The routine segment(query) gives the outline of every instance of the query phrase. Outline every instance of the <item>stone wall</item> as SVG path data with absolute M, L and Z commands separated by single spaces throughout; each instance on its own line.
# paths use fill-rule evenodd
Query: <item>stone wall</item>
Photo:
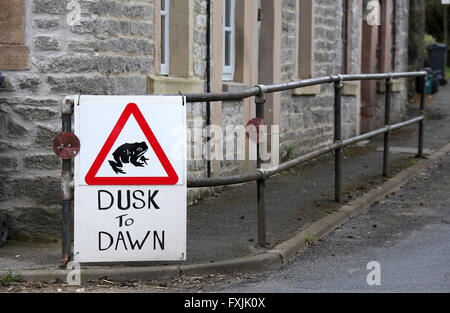
M 21 71 L 3 71 L 0 98 L 0 158 L 2 166 L 0 173 L 0 207 L 8 213 L 11 226 L 11 237 L 24 239 L 53 237 L 60 232 L 60 162 L 51 150 L 53 138 L 60 130 L 60 119 L 59 104 L 64 95 L 72 94 L 145 94 L 147 86 L 147 74 L 153 72 L 155 43 L 153 41 L 153 2 L 144 0 L 124 1 L 79 1 L 83 13 L 80 25 L 70 26 L 67 21 L 67 7 L 69 0 L 32 0 L 24 2 L 24 42 L 30 49 L 29 69 Z
M 397 15 L 396 22 L 396 48 L 395 67 L 391 71 L 398 72 L 404 72 L 408 71 L 408 46 L 409 14 L 409 1 L 395 1 Z M 401 79 L 393 87 L 391 110 L 391 123 L 400 122 L 406 118 L 406 105 L 408 100 L 407 79 Z M 376 98 L 375 125 L 378 128 L 384 126 L 385 118 L 385 95 L 382 88 L 380 91 L 380 85 L 385 83 L 380 81 L 377 89 L 378 89 Z M 392 41 L 389 41 L 389 51 L 391 51 Z M 389 62 L 391 62 L 391 56 L 389 56 Z
M 61 128 L 60 102 L 64 96 L 72 94 L 94 94 L 99 95 L 148 94 L 148 76 L 157 74 L 157 47 L 154 23 L 155 2 L 150 0 L 79 0 L 82 11 L 80 24 L 71 24 L 69 0 L 11 0 L 17 14 L 22 14 L 23 22 L 16 25 L 21 30 L 10 36 L 0 11 L 0 64 L 15 54 L 20 61 L 3 66 L 0 81 L 0 208 L 6 211 L 11 224 L 11 237 L 18 239 L 45 239 L 57 237 L 60 231 L 60 161 L 51 151 L 52 140 Z M 320 92 L 313 95 L 294 95 L 290 92 L 283 92 L 281 100 L 280 150 L 283 158 L 283 147 L 293 146 L 297 156 L 333 141 L 333 84 L 320 86 Z M 314 1 L 315 26 L 313 77 L 342 73 L 342 0 Z M 296 0 L 282 0 L 281 82 L 297 80 L 296 47 Z M 184 78 L 204 82 L 206 77 L 206 0 L 194 0 L 193 31 L 193 77 Z M 359 73 L 361 60 L 361 21 L 359 1 L 350 1 L 350 73 Z M 408 15 L 409 1 L 396 1 L 398 16 L 396 71 L 407 70 Z M 360 106 L 359 85 L 355 93 L 343 95 L 343 136 L 349 137 L 359 133 L 359 110 Z M 246 125 L 249 112 L 245 112 L 243 101 L 223 102 L 220 120 L 223 125 Z M 205 127 L 206 103 L 187 104 L 187 122 L 192 136 L 195 120 Z M 245 161 L 223 160 L 220 164 L 220 175 L 235 174 L 255 167 Z M 393 100 L 393 121 L 402 119 L 405 113 L 406 89 L 395 94 Z M 188 160 L 189 176 L 202 177 L 206 176 L 206 160 Z M 188 202 L 191 203 L 211 192 L 210 188 L 190 190 Z M 377 107 L 377 121 L 384 121 L 384 94 L 378 94 Z M 241 83 L 225 83 L 224 89 L 234 91 L 248 87 Z M 204 140 L 191 148 L 199 150 L 205 144 Z
M 333 138 L 333 103 L 334 97 L 332 84 L 321 85 L 320 94 L 295 96 L 288 92 L 283 92 L 281 115 L 281 135 L 280 142 L 282 147 L 293 147 L 296 154 L 304 153 L 331 142 Z M 314 1 L 315 14 L 314 69 L 313 73 L 314 77 L 343 73 L 342 62 L 342 0 L 338 1 Z M 282 64 L 282 81 L 296 80 L 295 39 L 296 0 L 283 0 Z M 360 134 L 360 99 L 359 82 L 345 82 L 342 100 L 342 137 L 346 138 Z M 349 57 L 350 61 L 348 70 L 349 74 L 361 73 L 361 43 L 362 33 L 361 26 L 363 9 L 358 1 L 349 1 Z M 396 8 L 396 46 L 395 71 L 407 71 L 408 53 L 408 21 L 409 1 L 394 1 Z M 404 80 L 400 80 L 392 97 L 391 122 L 397 122 L 403 120 L 406 115 L 407 92 Z M 380 127 L 384 125 L 384 108 L 385 96 L 381 89 L 377 94 L 375 110 L 375 126 Z
M 224 137 L 223 146 L 224 160 L 220 162 L 220 174 L 224 176 L 238 174 L 247 169 L 246 166 L 245 161 L 238 159 L 237 136 L 232 135 L 230 127 L 228 134 L 227 132 L 227 127 L 241 126 L 239 125 L 245 126 L 248 121 L 244 121 L 244 105 L 243 101 L 228 101 L 222 103 L 222 123 L 224 131 L 223 135 Z M 250 87 L 245 85 L 236 83 L 227 83 L 226 91 L 233 92 L 237 92 Z M 227 152 L 231 154 L 231 148 L 229 152 L 227 149 L 226 136 L 227 137 L 234 140 L 233 149 L 234 151 L 232 160 L 228 160 L 226 157 Z
M 295 96 L 290 92 L 283 92 L 281 114 L 280 141 L 281 147 L 293 146 L 295 154 L 302 154 L 329 143 L 333 140 L 333 117 L 334 92 L 332 84 L 320 86 L 320 94 Z M 342 14 L 341 1 L 315 1 L 314 58 L 313 77 L 318 77 L 341 73 L 342 45 L 341 37 L 342 27 L 341 20 Z M 282 81 L 291 81 L 303 78 L 295 76 L 296 70 L 296 41 L 295 37 L 296 29 L 296 0 L 284 0 L 283 5 L 282 52 Z M 357 108 L 357 102 L 355 97 L 343 97 L 343 136 L 349 136 L 357 133 L 355 117 Z M 359 32 L 352 32 L 352 37 L 359 36 Z

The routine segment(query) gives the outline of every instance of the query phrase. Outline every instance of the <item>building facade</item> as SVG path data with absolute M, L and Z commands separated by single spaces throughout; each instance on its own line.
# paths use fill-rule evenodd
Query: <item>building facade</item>
M 237 91 L 260 84 L 270 84 L 342 73 L 375 73 L 407 70 L 408 24 L 409 1 L 385 0 L 375 1 L 355 0 L 91 0 L 0 0 L 0 208 L 6 212 L 11 225 L 11 236 L 17 239 L 55 238 L 60 232 L 60 160 L 52 153 L 52 141 L 61 128 L 60 103 L 65 95 L 82 94 L 100 95 L 201 93 L 208 91 Z M 268 161 L 272 166 L 284 158 L 288 148 L 298 155 L 333 141 L 333 85 L 320 85 L 269 95 L 265 107 L 265 124 L 278 126 L 280 155 Z M 374 82 L 345 82 L 343 90 L 343 135 L 348 137 L 374 129 L 384 123 L 384 87 Z M 191 151 L 202 151 L 205 140 L 195 142 L 192 138 L 199 124 L 201 133 L 207 121 L 207 110 L 212 126 L 244 125 L 255 116 L 254 98 L 233 102 L 211 102 L 209 111 L 205 103 L 188 104 L 187 117 L 192 136 L 189 140 Z M 243 157 L 211 161 L 211 175 L 226 175 L 253 169 L 256 163 L 248 160 L 250 151 L 247 147 Z M 405 81 L 394 82 L 392 120 L 397 121 L 405 117 L 406 95 Z M 202 158 L 188 161 L 189 176 L 206 176 L 207 162 Z M 189 201 L 194 201 L 210 190 L 190 190 Z

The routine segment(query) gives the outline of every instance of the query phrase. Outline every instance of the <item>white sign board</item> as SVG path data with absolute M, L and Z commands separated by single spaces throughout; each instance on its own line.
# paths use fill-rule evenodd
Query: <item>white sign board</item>
M 450 4 L 450 0 L 441 0 L 441 4 L 445 5 L 449 5 Z
M 79 154 L 75 157 L 74 259 L 79 262 L 107 262 L 181 260 L 186 260 L 186 110 L 183 97 L 179 96 L 75 96 L 75 134 L 79 137 L 81 145 Z

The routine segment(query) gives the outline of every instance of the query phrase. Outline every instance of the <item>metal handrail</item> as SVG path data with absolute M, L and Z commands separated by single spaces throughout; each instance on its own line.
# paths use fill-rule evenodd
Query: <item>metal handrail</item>
M 419 71 L 415 72 L 405 72 L 370 74 L 358 74 L 332 75 L 323 77 L 307 79 L 296 81 L 270 85 L 264 85 L 267 89 L 266 93 L 270 93 L 317 85 L 341 81 L 370 80 L 376 80 L 391 79 L 413 77 L 423 77 L 427 75 L 427 71 Z M 260 94 L 260 90 L 257 86 L 237 92 L 227 92 L 205 93 L 197 94 L 199 93 L 185 94 L 186 102 L 203 102 L 226 101 L 236 101 L 251 97 Z
M 265 94 L 290 90 L 310 86 L 330 83 L 334 83 L 335 92 L 334 105 L 334 142 L 318 149 L 283 163 L 273 168 L 266 169 L 260 168 L 261 162 L 258 147 L 257 151 L 257 169 L 251 172 L 222 177 L 196 178 L 188 178 L 187 184 L 188 188 L 222 186 L 257 181 L 258 244 L 264 247 L 266 242 L 265 221 L 265 180 L 274 175 L 302 164 L 326 153 L 335 152 L 335 200 L 340 204 L 342 191 L 341 182 L 342 173 L 341 166 L 341 148 L 380 135 L 384 133 L 383 176 L 388 177 L 389 147 L 390 132 L 397 129 L 419 123 L 418 157 L 423 157 L 424 108 L 425 102 L 425 81 L 423 82 L 421 92 L 420 111 L 421 115 L 412 119 L 391 125 L 390 119 L 392 80 L 399 78 L 421 77 L 426 78 L 427 71 L 418 71 L 414 72 L 402 72 L 390 73 L 333 75 L 271 85 L 260 85 L 237 92 L 223 92 L 199 94 L 186 94 L 186 102 L 236 101 L 255 96 L 256 110 L 256 117 L 264 118 L 264 110 Z M 342 90 L 344 81 L 361 81 L 364 80 L 385 80 L 386 85 L 385 96 L 385 127 L 357 136 L 342 140 L 341 105 Z
M 256 117 L 264 118 L 264 110 L 265 94 L 316 85 L 334 83 L 335 94 L 334 101 L 334 142 L 318 149 L 269 169 L 262 169 L 258 145 L 257 149 L 257 165 L 258 169 L 252 172 L 223 177 L 201 178 L 188 178 L 187 187 L 206 187 L 226 185 L 257 181 L 257 206 L 258 244 L 264 247 L 266 243 L 265 216 L 265 183 L 266 179 L 276 174 L 304 163 L 326 153 L 335 152 L 335 200 L 341 203 L 341 149 L 348 145 L 380 135 L 384 133 L 383 175 L 388 176 L 389 136 L 391 131 L 416 123 L 419 123 L 418 157 L 423 157 L 424 114 L 425 98 L 425 80 L 421 85 L 420 116 L 406 121 L 394 124 L 390 124 L 390 114 L 392 83 L 392 79 L 412 77 L 426 77 L 427 71 L 420 71 L 416 72 L 408 72 L 368 74 L 333 75 L 271 85 L 260 85 L 238 92 L 225 92 L 198 94 L 185 94 L 186 102 L 207 102 L 240 100 L 255 96 Z M 385 80 L 386 84 L 385 117 L 385 127 L 357 136 L 342 140 L 341 135 L 341 101 L 343 81 Z M 71 247 L 69 233 L 72 198 L 73 194 L 70 187 L 70 182 L 72 178 L 72 160 L 63 160 L 62 165 L 61 181 L 63 192 L 62 215 L 62 263 L 67 264 L 71 256 Z M 63 101 L 61 110 L 62 116 L 62 132 L 72 132 L 72 125 L 73 101 Z
M 391 128 L 384 128 L 358 136 L 344 140 L 340 145 L 335 143 L 329 145 L 322 148 L 279 165 L 276 169 L 266 170 L 259 169 L 250 173 L 239 174 L 225 177 L 199 178 L 188 178 L 187 184 L 189 188 L 202 187 L 208 187 L 228 185 L 250 182 L 266 177 L 272 176 L 280 172 L 302 164 L 312 159 L 325 153 L 331 152 L 341 147 L 356 143 L 387 132 L 399 128 L 421 121 L 424 117 L 419 117 L 413 120 L 407 121 L 407 125 L 399 124 L 391 125 Z M 423 77 L 427 75 L 427 71 L 419 71 L 417 72 L 404 72 L 392 73 L 370 74 L 359 74 L 337 75 L 301 80 L 297 81 L 271 85 L 265 85 L 266 89 L 266 93 L 270 93 L 284 91 L 304 87 L 329 83 L 343 81 L 368 80 L 381 80 L 411 77 Z M 186 94 L 186 102 L 203 102 L 226 101 L 235 101 L 259 95 L 262 90 L 257 86 L 237 92 L 223 92 L 199 94 Z

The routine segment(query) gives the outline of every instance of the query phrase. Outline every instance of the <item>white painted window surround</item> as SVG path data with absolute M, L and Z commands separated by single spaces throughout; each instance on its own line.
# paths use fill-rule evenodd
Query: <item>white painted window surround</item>
M 169 49 L 170 49 L 169 45 L 170 37 L 169 39 L 170 33 L 169 25 L 170 13 L 170 0 L 161 0 L 161 75 L 169 75 Z
M 234 74 L 235 52 L 235 20 L 234 16 L 235 8 L 235 0 L 223 0 L 223 66 L 222 79 L 225 81 L 232 81 Z

